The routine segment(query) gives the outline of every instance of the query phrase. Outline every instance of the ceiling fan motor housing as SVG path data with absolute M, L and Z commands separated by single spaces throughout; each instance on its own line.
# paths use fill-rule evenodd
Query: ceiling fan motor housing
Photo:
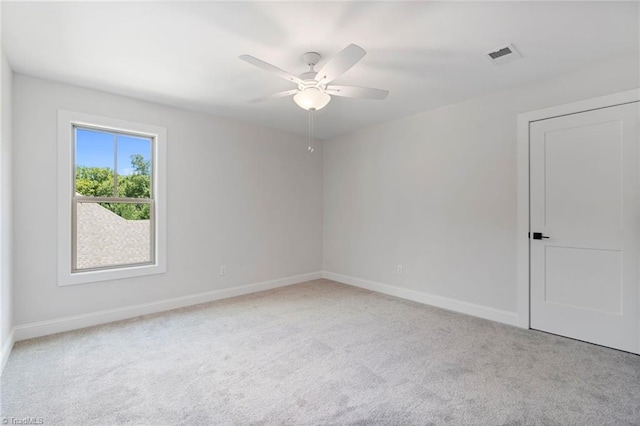
M 317 82 L 318 83 L 315 79 L 317 72 L 313 71 L 309 71 L 304 73 L 300 74 L 300 78 L 306 85 L 311 86 L 317 86 Z

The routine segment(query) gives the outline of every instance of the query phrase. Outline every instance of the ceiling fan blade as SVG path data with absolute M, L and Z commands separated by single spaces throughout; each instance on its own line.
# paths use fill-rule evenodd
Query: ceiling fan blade
M 387 90 L 363 87 L 347 86 L 329 85 L 325 90 L 328 94 L 337 96 L 353 98 L 378 99 L 385 99 L 390 92 Z
M 274 93 L 273 94 L 267 95 L 254 99 L 247 101 L 250 103 L 257 103 L 265 101 L 284 97 L 293 95 L 297 93 L 299 89 L 293 89 L 291 90 Z
M 366 55 L 366 51 L 359 46 L 354 44 L 350 44 L 327 62 L 318 72 L 316 76 L 316 80 L 324 84 L 326 84 L 334 80 L 346 72 L 358 62 Z
M 277 75 L 282 78 L 292 82 L 298 84 L 302 83 L 302 80 L 298 77 L 288 72 L 268 63 L 261 60 L 250 55 L 242 55 L 238 58 L 253 65 L 264 70 L 269 71 Z

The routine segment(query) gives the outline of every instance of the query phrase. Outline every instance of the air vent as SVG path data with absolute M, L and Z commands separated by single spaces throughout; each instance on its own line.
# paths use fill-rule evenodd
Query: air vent
M 512 44 L 490 51 L 485 54 L 489 60 L 495 64 L 500 65 L 508 63 L 513 62 L 522 58 L 522 57 Z

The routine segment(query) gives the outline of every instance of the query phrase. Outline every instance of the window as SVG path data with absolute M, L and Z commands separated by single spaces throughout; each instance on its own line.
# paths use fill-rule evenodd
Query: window
M 164 149 L 165 129 L 158 127 L 60 110 L 59 115 L 59 217 L 60 223 L 59 260 L 59 285 L 76 284 L 145 275 L 165 272 L 165 238 L 166 220 L 164 214 Z
M 147 264 L 152 264 L 156 258 L 153 245 L 154 211 L 152 172 L 154 168 L 152 155 L 153 151 L 154 137 L 79 126 L 74 126 L 75 164 L 74 192 L 72 210 L 72 271 L 77 271 Z

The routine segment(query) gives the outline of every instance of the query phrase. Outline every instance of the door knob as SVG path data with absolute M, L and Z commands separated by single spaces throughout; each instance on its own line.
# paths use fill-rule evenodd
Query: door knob
M 550 238 L 548 236 L 544 236 L 542 233 L 538 232 L 534 232 L 533 235 L 533 239 L 536 240 L 546 239 Z

